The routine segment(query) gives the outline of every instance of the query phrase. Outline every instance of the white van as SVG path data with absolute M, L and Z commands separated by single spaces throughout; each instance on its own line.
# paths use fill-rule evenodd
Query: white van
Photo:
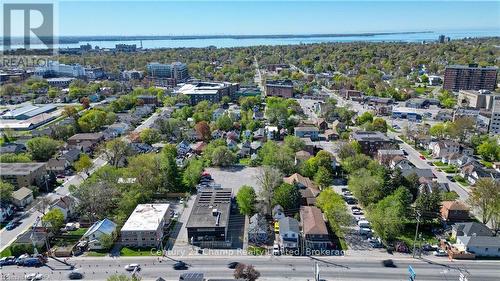
M 358 226 L 361 228 L 370 228 L 370 224 L 369 221 L 365 220 L 359 220 L 358 222 Z
M 272 255 L 273 254 L 275 256 L 277 256 L 281 255 L 280 248 L 278 244 L 274 244 L 273 249 Z

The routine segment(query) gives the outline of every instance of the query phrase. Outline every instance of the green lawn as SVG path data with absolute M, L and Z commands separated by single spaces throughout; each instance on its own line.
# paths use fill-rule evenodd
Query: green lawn
M 89 228 L 79 228 L 79 229 L 72 231 L 67 231 L 68 235 L 76 235 L 83 236 L 88 229 Z
M 12 256 L 12 252 L 11 251 L 10 246 L 8 247 L 1 252 L 0 253 L 0 257 L 5 257 Z
M 239 164 L 243 165 L 248 166 L 250 165 L 251 159 L 249 158 L 243 158 L 239 159 Z
M 86 256 L 95 257 L 103 257 L 109 254 L 107 253 L 109 252 L 94 251 L 88 251 L 86 254 Z
M 248 253 L 252 255 L 265 255 L 266 253 L 266 249 L 264 247 L 252 246 L 248 246 Z
M 459 170 L 455 167 L 453 166 L 449 166 L 445 168 L 442 170 L 446 173 L 457 173 L 458 171 Z
M 440 167 L 449 166 L 447 164 L 443 163 L 440 161 L 435 161 L 437 162 L 433 162 L 434 165 L 438 167 Z
M 466 179 L 465 179 L 462 177 L 458 175 L 454 176 L 453 179 L 456 179 L 454 180 L 464 186 L 469 186 L 469 184 Z
M 479 162 L 487 168 L 493 168 L 493 163 L 485 160 L 479 160 L 481 161 Z
M 155 248 L 153 252 L 150 251 L 154 248 L 134 248 L 123 247 L 120 251 L 120 256 L 152 256 L 156 255 L 156 250 Z
M 440 227 L 440 223 L 426 223 L 419 225 L 419 232 L 421 235 L 421 239 L 417 242 L 417 246 L 419 241 L 423 244 L 428 243 L 432 245 L 440 242 L 431 231 L 433 227 L 436 228 Z M 416 222 L 410 222 L 405 224 L 404 228 L 401 235 L 397 237 L 397 240 L 400 240 L 406 243 L 411 252 L 413 243 L 415 236 Z

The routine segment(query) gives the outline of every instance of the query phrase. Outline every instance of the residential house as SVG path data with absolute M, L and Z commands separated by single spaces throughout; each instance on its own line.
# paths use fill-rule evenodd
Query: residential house
M 297 165 L 306 161 L 312 157 L 311 153 L 308 152 L 303 150 L 301 150 L 295 153 L 295 165 Z
M 232 150 L 236 149 L 238 145 L 238 144 L 235 140 L 228 138 L 226 140 L 226 144 L 229 149 Z
M 155 152 L 157 151 L 157 149 L 151 145 L 144 143 L 129 143 L 128 145 L 132 154 L 141 154 Z
M 465 236 L 469 237 L 474 236 L 493 236 L 493 232 L 485 225 L 481 223 L 475 222 L 465 222 L 463 223 L 457 223 L 453 225 L 452 226 L 452 238 L 455 238 L 461 236 Z
M 299 242 L 300 232 L 299 223 L 296 219 L 289 217 L 284 217 L 279 220 L 279 234 L 280 238 L 281 248 L 285 250 L 285 251 L 290 250 L 295 250 L 299 248 Z
M 214 110 L 212 114 L 212 120 L 214 120 L 214 121 L 218 119 L 224 115 L 225 114 L 225 110 L 222 108 L 218 108 Z
M 212 131 L 211 135 L 213 139 L 219 139 L 224 137 L 225 133 L 222 131 L 218 129 L 217 129 L 213 131 Z
M 378 162 L 382 165 L 389 166 L 391 160 L 397 156 L 402 157 L 404 158 L 404 154 L 402 150 L 388 149 L 381 149 L 379 150 L 378 150 L 376 158 Z
M 66 159 L 60 158 L 52 158 L 51 160 L 50 158 L 46 165 L 46 170 L 55 174 L 60 174 L 64 173 L 66 169 L 70 166 L 70 164 Z
M 17 206 L 20 207 L 24 207 L 30 204 L 34 199 L 32 190 L 26 187 L 22 187 L 12 193 L 12 203 Z
M 24 144 L 18 143 L 8 142 L 10 143 L 3 143 L 0 147 L 0 154 L 4 154 L 11 153 L 16 154 L 26 152 L 26 147 Z
M 60 159 L 64 159 L 71 165 L 72 165 L 78 160 L 80 156 L 81 150 L 75 148 L 71 148 L 61 153 Z
M 248 229 L 248 240 L 250 243 L 257 244 L 266 244 L 269 238 L 269 226 L 264 216 L 258 213 L 253 215 L 250 219 Z
M 68 137 L 67 143 L 70 145 L 77 146 L 84 142 L 90 142 L 92 146 L 94 146 L 98 144 L 104 139 L 104 135 L 101 133 L 81 133 L 73 135 L 69 139 Z
M 77 201 L 74 197 L 70 196 L 63 196 L 51 202 L 51 209 L 58 209 L 63 213 L 65 221 L 66 219 L 74 217 L 75 213 L 76 213 Z
M 302 206 L 300 209 L 300 221 L 302 232 L 303 243 L 306 256 L 307 255 L 314 255 L 313 251 L 318 250 L 331 248 L 332 244 L 330 240 L 327 227 L 323 217 L 323 215 L 319 208 L 312 206 Z
M 47 242 L 48 242 L 48 239 L 52 236 L 46 227 L 37 227 L 33 228 L 29 228 L 29 229 L 18 236 L 17 237 L 14 243 L 16 245 L 24 245 L 31 248 L 33 244 L 38 248 L 36 249 L 41 249 L 45 247 Z
M 340 136 L 339 135 L 336 130 L 332 129 L 328 129 L 324 131 L 325 138 L 330 141 L 333 141 L 339 139 Z
M 314 120 L 314 124 L 320 131 L 321 132 L 326 132 L 324 131 L 328 129 L 328 124 L 325 120 L 324 118 L 317 118 Z
M 459 153 L 460 149 L 460 144 L 454 141 L 448 140 L 444 140 L 437 142 L 432 148 L 432 154 L 433 158 L 441 158 L 447 155 L 454 153 Z
M 258 128 L 257 130 L 253 132 L 253 139 L 260 140 L 258 139 L 262 139 L 266 136 L 265 129 L 263 128 Z
M 177 144 L 176 149 L 177 147 L 177 154 L 180 155 L 184 155 L 188 153 L 191 150 L 190 143 L 185 140 L 182 140 L 181 142 Z
M 316 198 L 320 192 L 319 188 L 314 184 L 312 180 L 297 173 L 293 173 L 290 177 L 286 177 L 282 180 L 286 183 L 296 186 L 299 190 L 301 194 L 301 205 L 307 206 L 311 206 L 315 204 Z
M 139 118 L 143 118 L 152 114 L 154 110 L 152 106 L 148 105 L 142 105 L 144 106 L 139 106 L 135 108 L 134 112 L 131 115 Z
M 443 201 L 440 213 L 443 220 L 452 222 L 457 221 L 464 221 L 469 219 L 469 213 L 470 209 L 465 203 L 455 200 L 457 201 Z
M 401 171 L 406 170 L 408 170 L 414 168 L 414 166 L 406 157 L 402 156 L 396 156 L 390 160 L 389 163 L 389 167 L 392 169 L 400 169 Z
M 202 141 L 200 141 L 191 145 L 191 148 L 193 152 L 197 154 L 201 154 L 203 152 L 207 145 L 208 144 Z
M 445 164 L 452 165 L 457 165 L 459 158 L 460 160 L 463 156 L 459 153 L 451 153 L 446 155 L 445 155 L 441 158 L 441 162 Z
M 309 138 L 314 141 L 319 139 L 319 129 L 315 127 L 295 127 L 294 130 L 295 133 L 293 134 L 297 137 L 302 138 Z
M 285 217 L 284 210 L 282 206 L 278 204 L 274 206 L 272 212 L 272 216 L 274 221 L 278 221 L 283 218 Z
M 88 242 L 88 246 L 90 250 L 96 250 L 103 249 L 103 246 L 101 242 L 101 237 L 104 235 L 114 236 L 117 226 L 114 222 L 106 218 L 102 220 L 95 222 L 84 234 L 81 239 Z
M 426 183 L 432 181 L 435 177 L 431 169 L 422 169 L 414 167 L 412 167 L 414 168 L 401 170 L 403 176 L 406 177 L 407 177 L 413 174 L 416 174 L 419 179 L 419 182 L 422 183 Z
M 456 244 L 454 246 L 458 249 L 465 252 L 474 254 L 475 257 L 500 257 L 500 236 L 458 236 L 456 240 Z

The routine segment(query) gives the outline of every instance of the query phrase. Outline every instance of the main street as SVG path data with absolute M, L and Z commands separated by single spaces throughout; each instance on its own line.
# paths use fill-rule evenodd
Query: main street
M 329 257 L 317 256 L 313 257 L 271 256 L 247 256 L 199 255 L 194 253 L 192 255 L 161 257 L 122 257 L 118 258 L 106 257 L 92 257 L 72 258 L 68 261 L 75 266 L 76 270 L 84 274 L 86 280 L 104 280 L 112 274 L 131 274 L 124 270 L 124 266 L 131 263 L 137 263 L 141 265 L 141 270 L 139 274 L 143 280 L 155 280 L 159 277 L 169 280 L 178 280 L 180 274 L 186 272 L 200 272 L 205 274 L 205 278 L 232 278 L 233 270 L 226 268 L 229 262 L 235 261 L 253 265 L 261 274 L 260 280 L 314 280 L 313 268 L 317 263 L 319 267 L 322 280 L 408 280 L 408 265 L 412 266 L 416 272 L 417 280 L 458 280 L 461 271 L 467 276 L 469 281 L 489 281 L 497 280 L 500 275 L 499 261 L 450 261 L 446 258 L 414 259 L 407 257 L 396 256 L 392 257 L 395 267 L 386 267 L 382 266 L 382 260 L 389 258 L 380 256 L 351 256 Z M 30 268 L 11 266 L 2 267 L 3 280 L 18 280 L 27 273 L 39 272 L 44 275 L 44 280 L 66 280 L 69 269 L 61 264 L 51 260 L 48 265 L 52 267 Z M 184 271 L 176 271 L 171 267 L 177 260 L 181 260 L 189 264 L 189 269 Z

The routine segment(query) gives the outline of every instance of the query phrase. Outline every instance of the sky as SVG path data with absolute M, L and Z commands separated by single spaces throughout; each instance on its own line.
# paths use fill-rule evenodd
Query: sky
M 109 35 L 212 35 L 233 34 L 237 35 L 286 34 L 308 34 L 416 31 L 451 31 L 500 29 L 500 1 L 481 2 L 477 1 L 434 1 L 428 2 L 418 1 L 318 1 L 203 1 L 199 2 L 187 0 L 181 2 L 175 1 L 85 1 L 61 0 L 58 6 L 59 23 L 58 28 L 60 36 Z

